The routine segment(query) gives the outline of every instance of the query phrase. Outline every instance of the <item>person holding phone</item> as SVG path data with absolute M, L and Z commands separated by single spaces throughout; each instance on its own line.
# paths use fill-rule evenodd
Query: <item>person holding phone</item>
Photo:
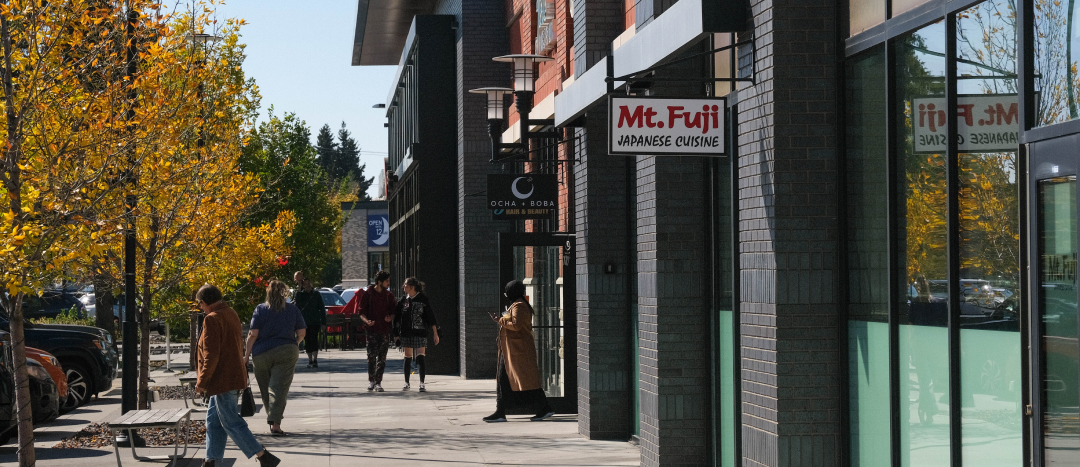
M 542 389 L 532 326 L 533 309 L 525 296 L 525 286 L 521 281 L 513 280 L 506 284 L 503 295 L 512 303 L 503 315 L 490 314 L 493 320 L 499 326 L 497 384 L 497 405 L 495 413 L 482 419 L 486 422 L 506 422 L 505 412 L 509 409 L 518 406 L 529 407 L 537 411 L 530 421 L 541 421 L 549 418 L 555 414 Z

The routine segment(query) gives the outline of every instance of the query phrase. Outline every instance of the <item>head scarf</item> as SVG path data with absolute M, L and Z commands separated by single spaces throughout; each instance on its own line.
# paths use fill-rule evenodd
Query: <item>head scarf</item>
M 512 280 L 505 285 L 504 292 L 506 297 L 512 302 L 516 301 L 524 297 L 526 288 L 520 280 Z

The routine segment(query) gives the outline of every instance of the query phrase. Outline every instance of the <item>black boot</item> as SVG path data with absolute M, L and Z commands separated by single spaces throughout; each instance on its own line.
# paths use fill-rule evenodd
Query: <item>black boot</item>
M 503 409 L 498 409 L 493 414 L 483 418 L 483 421 L 490 423 L 499 422 L 506 422 L 506 418 Z
M 215 460 L 205 459 L 202 464 L 202 467 L 215 467 Z
M 281 463 L 280 459 L 270 453 L 264 450 L 264 454 L 258 458 L 261 467 L 276 467 Z

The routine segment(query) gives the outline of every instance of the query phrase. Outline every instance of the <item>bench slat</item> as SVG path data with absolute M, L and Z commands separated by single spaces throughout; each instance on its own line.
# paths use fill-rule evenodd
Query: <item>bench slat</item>
M 168 410 L 164 409 L 154 410 L 142 410 L 132 411 L 124 415 L 109 423 L 110 427 L 118 429 L 160 427 L 173 427 L 182 420 L 188 418 L 191 412 L 190 408 Z

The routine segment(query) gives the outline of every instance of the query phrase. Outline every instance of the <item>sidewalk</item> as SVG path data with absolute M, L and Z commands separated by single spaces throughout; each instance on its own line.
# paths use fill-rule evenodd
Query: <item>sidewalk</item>
M 544 422 L 529 422 L 527 416 L 513 416 L 508 423 L 487 424 L 480 420 L 494 410 L 494 380 L 466 380 L 453 376 L 429 375 L 427 393 L 416 393 L 417 374 L 413 376 L 414 389 L 403 393 L 400 354 L 393 350 L 382 393 L 366 392 L 365 352 L 332 350 L 320 353 L 320 369 L 306 369 L 306 356 L 301 355 L 282 426 L 290 435 L 286 437 L 270 437 L 254 378 L 251 383 L 259 406 L 256 415 L 247 419 L 260 441 L 283 461 L 282 466 L 407 466 L 430 465 L 464 466 L 479 465 L 584 466 L 639 465 L 639 450 L 628 442 L 587 440 L 578 435 L 576 415 L 561 415 Z M 95 449 L 50 449 L 63 437 L 70 436 L 90 423 L 112 420 L 119 415 L 119 390 L 114 391 L 36 431 L 38 466 L 114 467 L 116 461 L 111 447 Z M 246 460 L 230 440 L 223 467 L 259 465 L 254 459 Z M 178 373 L 153 372 L 154 386 L 177 385 Z M 17 460 L 12 442 L 0 448 L 0 465 L 14 465 Z M 181 466 L 199 466 L 204 453 L 201 445 L 189 447 L 188 458 Z M 166 465 L 162 463 L 136 463 L 127 449 L 120 452 L 125 465 Z M 187 354 L 174 355 L 173 370 L 186 368 Z M 160 401 L 153 408 L 183 407 L 183 401 Z M 143 448 L 139 453 L 168 454 L 173 448 Z M 191 418 L 200 420 L 205 414 L 198 412 Z

